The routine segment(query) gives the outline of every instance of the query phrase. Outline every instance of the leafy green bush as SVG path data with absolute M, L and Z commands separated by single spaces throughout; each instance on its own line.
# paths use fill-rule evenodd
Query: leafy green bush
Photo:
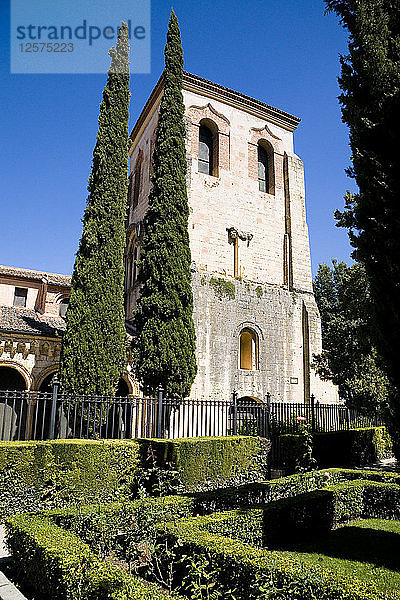
M 131 488 L 136 478 L 136 473 L 139 466 L 139 445 L 136 441 L 126 440 L 58 440 L 56 441 L 24 442 L 0 442 L 0 510 L 3 515 L 15 514 L 21 512 L 36 511 L 55 506 L 97 501 L 106 502 L 130 496 Z
M 95 504 L 48 511 L 42 514 L 50 519 L 62 528 L 73 531 L 95 551 L 99 556 L 103 558 L 112 552 L 117 552 L 130 565 L 141 553 L 138 547 L 144 543 L 154 544 L 156 528 L 161 522 L 175 521 L 181 518 L 187 518 L 193 514 L 193 499 L 182 496 L 171 496 L 158 498 L 149 497 L 129 502 L 120 502 L 102 505 Z
M 120 568 L 99 559 L 82 540 L 72 532 L 63 530 L 48 519 L 37 515 L 19 515 L 8 518 L 6 523 L 8 544 L 11 550 L 14 567 L 38 594 L 57 600 L 128 600 L 151 600 L 172 598 L 166 592 L 155 585 L 130 576 Z
M 374 463 L 381 459 L 391 456 L 392 446 L 390 438 L 385 427 L 373 427 L 371 428 L 361 428 L 342 431 L 323 433 L 316 433 L 313 435 L 314 441 L 314 453 L 318 463 L 321 466 L 361 466 Z
M 192 591 L 200 581 L 218 591 L 216 598 L 234 598 L 238 600 L 274 599 L 285 600 L 299 599 L 304 600 L 379 600 L 386 598 L 399 599 L 400 595 L 394 591 L 389 596 L 383 592 L 372 582 L 361 581 L 343 570 L 336 571 L 325 569 L 318 564 L 304 563 L 285 552 L 273 551 L 253 547 L 249 544 L 205 530 L 204 521 L 207 517 L 198 517 L 181 521 L 177 524 L 167 524 L 160 529 L 160 537 L 176 554 L 179 559 L 184 576 L 181 591 L 185 594 Z M 197 569 L 193 571 L 192 564 L 201 564 L 200 577 Z M 207 577 L 211 572 L 213 578 Z
M 268 451 L 261 439 L 248 436 L 223 436 L 219 437 L 205 437 L 164 440 L 152 439 L 150 442 L 159 467 L 168 468 L 172 463 L 177 471 L 186 491 L 191 491 L 205 489 L 213 489 L 230 485 L 237 485 L 250 481 L 259 481 L 266 477 L 264 458 Z M 142 445 L 142 460 L 145 467 L 146 463 L 149 440 L 140 440 Z
M 400 518 L 400 487 L 392 483 L 383 483 L 358 479 L 333 485 L 321 489 L 272 502 L 255 509 L 244 509 L 217 513 L 204 517 L 198 522 L 208 531 L 239 539 L 257 546 L 277 546 L 305 539 L 310 536 L 317 537 L 338 526 L 353 519 L 376 517 L 383 518 Z

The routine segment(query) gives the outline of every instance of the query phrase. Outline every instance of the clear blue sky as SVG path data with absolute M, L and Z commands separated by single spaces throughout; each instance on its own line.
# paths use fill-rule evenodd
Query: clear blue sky
M 333 210 L 343 206 L 343 195 L 347 188 L 354 190 L 354 183 L 343 172 L 349 163 L 348 131 L 342 123 L 338 101 L 339 53 L 346 53 L 346 34 L 333 14 L 325 17 L 323 0 L 204 0 L 200 2 L 176 0 L 173 7 L 180 21 L 186 70 L 258 99 L 302 118 L 295 136 L 295 151 L 303 159 L 305 167 L 307 211 L 314 273 L 320 262 L 327 262 L 333 257 L 349 261 L 350 249 L 346 232 L 335 227 Z M 102 75 L 11 75 L 9 69 L 9 1 L 1 0 L 0 16 L 1 48 L 0 58 L 1 80 L 0 105 L 1 143 L 0 182 L 1 208 L 0 263 L 67 274 L 71 272 L 81 231 L 81 221 L 87 197 L 86 188 L 97 130 L 98 110 L 106 77 Z M 152 39 L 151 73 L 131 77 L 131 128 L 163 68 L 163 49 L 171 4 L 165 0 L 152 0 Z

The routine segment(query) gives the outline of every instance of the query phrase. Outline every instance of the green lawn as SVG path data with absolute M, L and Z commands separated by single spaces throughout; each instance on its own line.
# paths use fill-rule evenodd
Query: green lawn
M 369 519 L 368 520 L 356 521 L 351 522 L 345 526 L 331 532 L 321 539 L 301 542 L 279 549 L 289 556 L 307 563 L 318 564 L 328 569 L 344 571 L 360 580 L 369 581 L 373 580 L 381 591 L 400 590 L 400 521 Z

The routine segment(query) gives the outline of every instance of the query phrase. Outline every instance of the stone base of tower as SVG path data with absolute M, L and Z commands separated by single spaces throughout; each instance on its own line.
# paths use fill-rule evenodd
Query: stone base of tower
M 250 397 L 262 401 L 269 391 L 272 401 L 308 403 L 312 393 L 319 402 L 328 403 L 338 402 L 337 388 L 329 382 L 322 381 L 314 372 L 310 365 L 314 354 L 321 352 L 321 326 L 317 307 L 313 295 L 306 292 L 294 292 L 278 286 L 248 282 L 204 272 L 194 272 L 192 282 L 194 301 L 194 320 L 197 338 L 196 342 L 198 371 L 190 396 L 199 400 L 215 399 L 229 399 L 234 389 L 238 392 L 238 397 Z

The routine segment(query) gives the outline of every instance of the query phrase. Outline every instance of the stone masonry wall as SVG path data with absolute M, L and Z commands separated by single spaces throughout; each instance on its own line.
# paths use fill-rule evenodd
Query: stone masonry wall
M 302 308 L 305 301 L 312 316 L 310 320 L 310 353 L 321 352 L 320 324 L 314 299 L 310 295 L 291 292 L 278 286 L 264 285 L 219 277 L 205 273 L 193 273 L 194 319 L 197 336 L 198 373 L 192 391 L 192 397 L 202 400 L 212 397 L 216 399 L 228 399 L 236 388 L 239 397 L 249 396 L 262 400 L 269 391 L 272 401 L 304 402 L 303 381 L 303 362 Z M 239 344 L 240 332 L 246 327 L 253 329 L 258 337 L 258 369 L 252 371 L 239 368 Z M 331 401 L 336 393 L 333 386 L 329 391 L 319 384 L 319 378 L 311 375 L 311 391 L 319 401 Z
M 309 242 L 306 218 L 303 163 L 293 152 L 293 133 L 280 126 L 266 121 L 246 110 L 242 110 L 221 99 L 209 98 L 203 94 L 183 89 L 186 110 L 189 217 L 189 231 L 193 271 L 194 317 L 197 339 L 198 374 L 191 395 L 197 399 L 228 398 L 235 387 L 240 395 L 250 395 L 261 400 L 269 391 L 274 401 L 305 402 L 303 329 L 304 310 L 307 314 L 310 363 L 313 353 L 321 352 L 321 329 L 318 311 L 313 294 Z M 147 209 L 150 186 L 151 160 L 158 115 L 158 97 L 133 143 L 131 151 L 131 172 L 141 160 L 142 174 L 138 206 L 130 208 L 127 235 L 127 258 L 132 255 L 134 243 L 140 245 L 138 224 L 143 218 Z M 200 123 L 206 124 L 214 134 L 214 143 L 219 147 L 213 156 L 219 161 L 213 175 L 198 173 L 198 138 Z M 259 337 L 259 368 L 253 371 L 239 369 L 239 335 L 244 326 L 253 329 Z M 264 143 L 271 153 L 273 168 L 269 193 L 259 191 L 257 164 L 257 142 Z M 337 392 L 333 386 L 321 380 L 310 370 L 310 391 L 322 402 L 337 401 Z M 126 288 L 127 317 L 131 318 L 140 289 L 135 284 Z M 228 229 L 238 233 L 239 278 L 234 278 L 234 245 Z M 218 298 L 212 282 L 217 279 L 223 281 L 235 296 Z M 290 237 L 292 258 L 290 282 L 287 251 Z

